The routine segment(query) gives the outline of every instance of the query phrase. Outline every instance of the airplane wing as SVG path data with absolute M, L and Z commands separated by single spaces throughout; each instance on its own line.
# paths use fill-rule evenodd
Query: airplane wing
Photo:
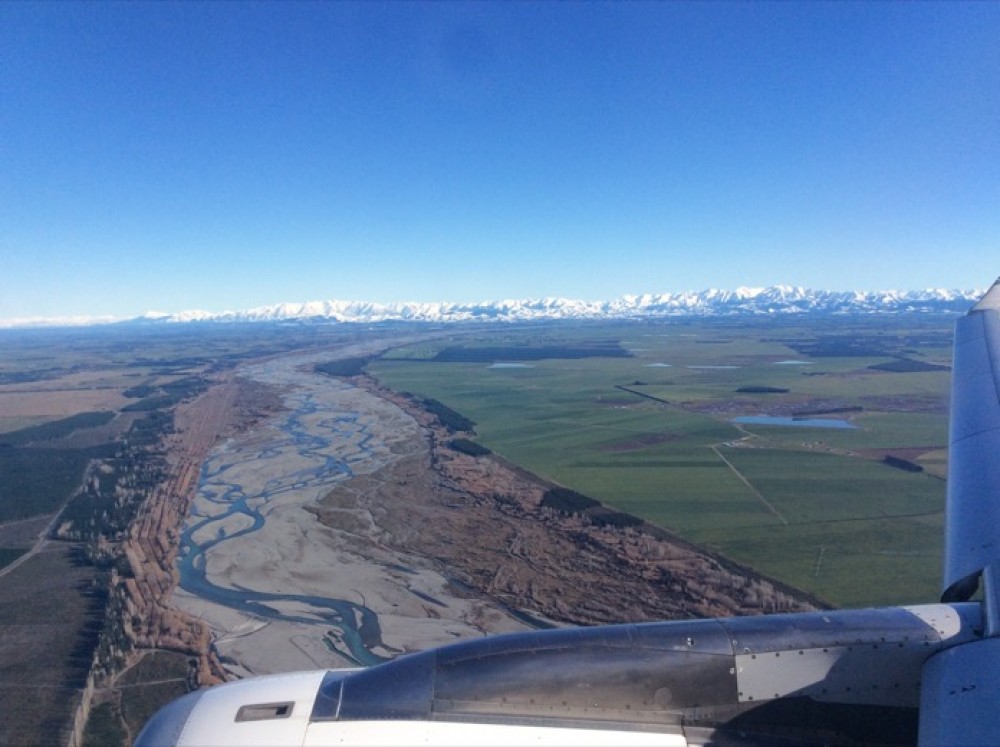
M 1000 307 L 1000 279 L 956 326 L 954 347 L 949 447 L 949 463 L 944 588 L 945 601 L 968 599 L 974 591 L 983 570 L 1000 557 L 1000 468 L 996 465 L 1000 455 Z
M 1000 280 L 957 325 L 954 360 L 944 593 L 942 603 L 919 606 L 554 630 L 485 638 L 406 656 L 369 669 L 308 672 L 251 679 L 194 692 L 162 709 L 139 735 L 136 746 L 359 745 L 698 745 L 961 745 L 1000 744 L 1000 556 Z M 983 602 L 969 601 L 981 579 Z
M 967 600 L 982 585 L 981 639 L 937 653 L 925 664 L 920 719 L 920 743 L 926 745 L 973 745 L 1000 744 L 1000 605 L 1000 279 L 956 326 L 952 388 L 944 586 L 943 601 Z

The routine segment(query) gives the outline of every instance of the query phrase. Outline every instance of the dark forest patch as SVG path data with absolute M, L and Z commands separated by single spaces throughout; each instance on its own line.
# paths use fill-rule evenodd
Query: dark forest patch
M 899 358 L 883 363 L 871 365 L 867 368 L 873 370 L 894 373 L 915 373 L 950 370 L 948 366 L 938 364 L 934 364 L 909 358 Z
M 820 358 L 827 357 L 896 357 L 917 349 L 929 347 L 939 347 L 946 348 L 951 345 L 951 335 L 947 332 L 911 332 L 900 329 L 894 333 L 879 329 L 857 329 L 850 333 L 822 334 L 807 339 L 793 338 L 787 339 L 777 338 L 773 340 L 782 343 L 804 356 Z
M 540 505 L 567 514 L 581 513 L 587 510 L 601 505 L 599 501 L 567 488 L 556 487 L 548 490 L 543 497 Z
M 923 472 L 924 468 L 920 465 L 905 459 L 891 455 L 885 455 L 882 460 L 886 465 L 909 472 Z
M 66 502 L 80 484 L 88 461 L 92 458 L 106 454 L 104 450 L 82 450 L 31 448 L 0 448 L 0 521 L 18 520 L 53 512 Z
M 82 413 L 58 420 L 8 433 L 0 436 L 0 446 L 19 446 L 31 443 L 50 441 L 66 437 L 78 430 L 82 429 L 99 427 L 108 423 L 115 417 L 115 413 L 108 411 L 99 411 Z
M 357 376 L 363 374 L 365 368 L 372 359 L 371 357 L 354 357 L 317 364 L 314 368 L 317 372 L 336 377 L 348 377 Z
M 460 438 L 450 440 L 448 446 L 453 450 L 475 457 L 488 455 L 492 453 L 490 449 L 469 439 Z
M 578 515 L 587 517 L 593 525 L 608 526 L 620 528 L 643 525 L 645 521 L 635 516 L 609 508 L 594 499 L 567 488 L 556 487 L 548 490 L 541 501 L 541 505 L 555 510 L 567 515 Z
M 438 420 L 450 433 L 459 432 L 473 432 L 475 427 L 475 422 L 443 404 L 439 401 L 432 398 L 417 398 L 423 408 L 434 415 Z
M 796 410 L 791 413 L 791 416 L 797 418 L 805 418 L 822 415 L 853 413 L 864 412 L 863 406 L 830 406 L 828 407 L 817 407 L 812 409 Z

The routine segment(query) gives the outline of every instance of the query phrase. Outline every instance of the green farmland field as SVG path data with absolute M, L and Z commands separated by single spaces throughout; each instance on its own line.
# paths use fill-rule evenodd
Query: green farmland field
M 887 372 L 869 367 L 904 360 L 946 367 L 950 357 L 950 319 L 822 320 L 814 328 L 778 322 L 557 325 L 481 332 L 464 340 L 393 350 L 367 370 L 393 389 L 435 399 L 476 422 L 476 441 L 540 476 L 674 531 L 684 537 L 838 605 L 870 605 L 928 601 L 939 595 L 949 371 Z M 737 415 L 809 416 L 847 420 L 855 428 L 833 429 L 733 424 Z M 631 356 L 531 359 L 523 347 L 577 348 L 588 341 L 619 344 Z M 491 351 L 492 359 L 464 362 L 431 361 L 441 348 L 462 345 Z M 906 471 L 882 462 L 886 454 L 926 468 L 924 472 Z

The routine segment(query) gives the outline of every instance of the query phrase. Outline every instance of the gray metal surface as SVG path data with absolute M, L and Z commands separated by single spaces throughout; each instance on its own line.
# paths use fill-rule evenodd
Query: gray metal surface
M 916 708 L 919 703 L 921 667 L 930 654 L 941 646 L 976 640 L 980 622 L 978 605 L 929 605 L 920 607 L 867 610 L 850 610 L 809 615 L 785 615 L 725 620 L 721 622 L 731 634 L 736 654 L 737 678 L 740 702 L 749 702 L 792 696 L 806 697 L 821 702 Z
M 691 730 L 750 735 L 747 741 L 780 737 L 807 741 L 817 737 L 831 744 L 850 744 L 880 723 L 884 736 L 870 741 L 901 745 L 915 739 L 921 668 L 929 656 L 946 646 L 977 639 L 981 624 L 979 604 L 965 604 L 799 614 L 570 629 L 487 638 L 411 655 L 360 673 L 331 675 L 322 684 L 311 715 L 311 721 L 416 720 L 654 730 L 669 733 Z
M 996 745 L 1000 737 L 1000 638 L 987 639 L 945 650 L 932 657 L 924 666 L 919 728 L 919 744 L 928 747 Z
M 1000 456 L 1000 313 L 992 301 L 1000 296 L 1000 286 L 995 285 L 989 294 L 956 324 L 952 388 L 944 582 L 945 600 L 955 601 L 967 598 L 975 588 L 975 581 L 986 566 L 1000 560 L 1000 470 L 996 467 Z
M 137 737 L 135 744 L 150 747 L 158 747 L 177 744 L 192 712 L 207 690 L 198 690 L 181 697 L 160 709 L 146 724 Z
M 736 656 L 740 702 L 758 701 L 795 695 L 812 697 L 816 701 L 916 708 L 919 703 L 921 668 L 928 654 L 924 644 L 918 643 L 838 646 L 754 655 Z
M 724 619 L 719 622 L 730 636 L 735 652 L 739 654 L 758 654 L 796 649 L 906 641 L 914 639 L 936 641 L 942 637 L 942 631 L 956 632 L 961 625 L 954 610 L 946 605 L 930 605 L 925 607 L 843 610 L 805 614 L 768 615 Z M 937 624 L 932 615 L 935 610 L 952 621 L 949 625 Z

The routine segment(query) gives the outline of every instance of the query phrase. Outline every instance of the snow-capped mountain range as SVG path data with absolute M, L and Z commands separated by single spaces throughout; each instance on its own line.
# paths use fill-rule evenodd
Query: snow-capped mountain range
M 333 322 L 370 323 L 394 321 L 434 322 L 501 321 L 526 321 L 556 319 L 616 319 L 687 316 L 775 315 L 782 314 L 960 313 L 965 311 L 983 294 L 982 290 L 963 291 L 934 289 L 920 291 L 836 292 L 811 290 L 798 287 L 775 286 L 767 288 L 739 288 L 731 291 L 714 289 L 698 292 L 628 295 L 609 301 L 585 301 L 563 298 L 490 301 L 478 303 L 431 303 L 403 302 L 386 304 L 339 300 L 278 304 L 241 311 L 211 312 L 191 311 L 174 314 L 148 314 L 141 320 L 160 322 L 275 322 L 308 320 Z
M 478 303 L 420 302 L 379 303 L 335 300 L 269 305 L 242 311 L 187 311 L 176 313 L 151 312 L 127 322 L 153 324 L 207 322 L 326 322 L 355 323 L 404 322 L 512 322 L 563 319 L 629 319 L 706 316 L 830 314 L 964 313 L 983 294 L 983 290 L 860 291 L 834 292 L 779 285 L 770 287 L 622 296 L 611 301 L 587 301 L 552 297 L 539 299 L 488 301 Z M 0 320 L 0 327 L 98 324 L 114 320 L 74 317 L 56 319 L 34 318 Z

